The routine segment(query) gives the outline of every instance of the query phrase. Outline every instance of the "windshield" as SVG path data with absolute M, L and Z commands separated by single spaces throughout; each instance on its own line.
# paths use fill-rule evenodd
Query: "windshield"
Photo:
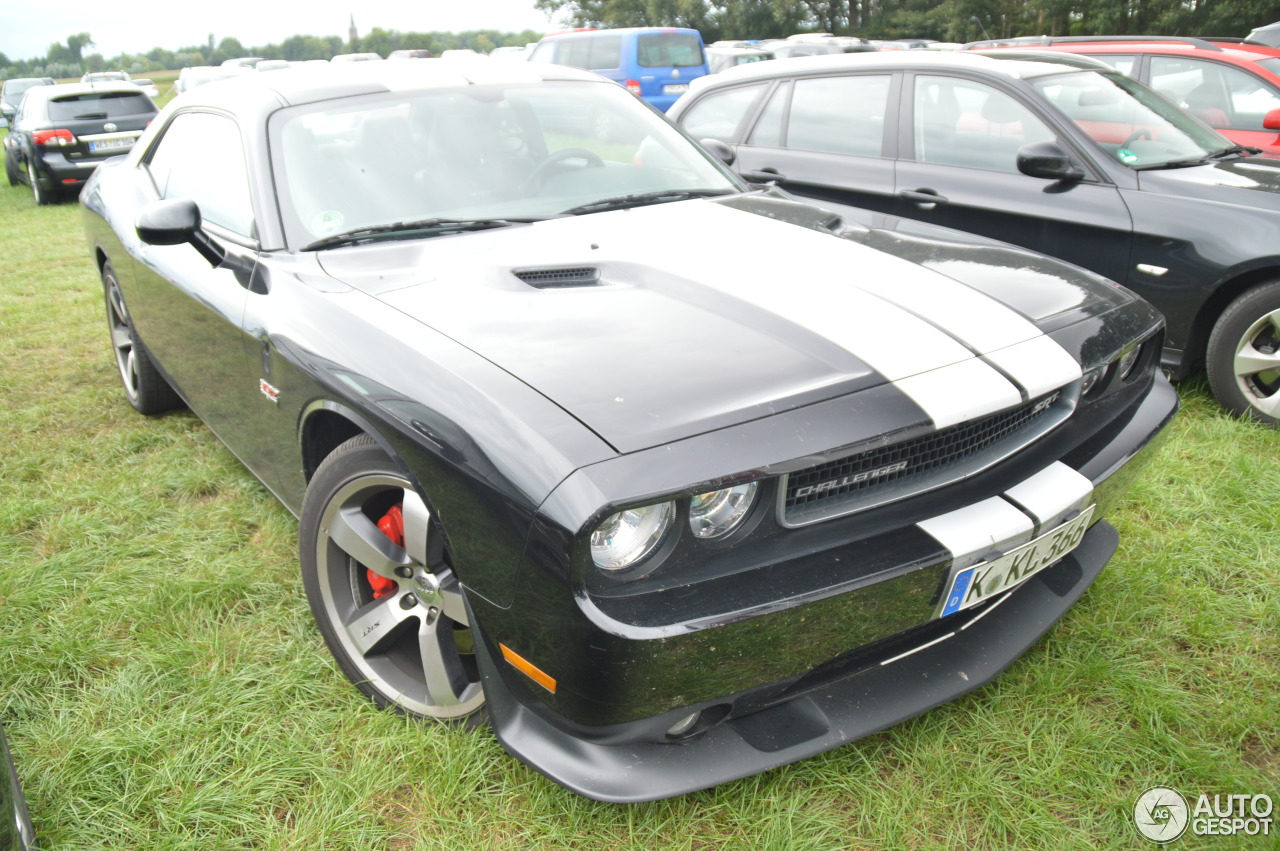
M 1131 167 L 1146 168 L 1201 160 L 1233 148 L 1232 143 L 1192 118 L 1165 98 L 1138 82 L 1118 73 L 1079 71 L 1030 81 L 1054 106 L 1118 161 Z
M 598 211 L 590 205 L 627 196 L 645 196 L 639 203 L 659 203 L 684 197 L 740 191 L 737 183 L 724 169 L 663 119 L 617 85 L 589 82 L 493 85 L 340 99 L 278 112 L 269 127 L 280 202 L 292 246 L 304 246 L 344 234 L 406 222 L 505 220 L 524 221 Z

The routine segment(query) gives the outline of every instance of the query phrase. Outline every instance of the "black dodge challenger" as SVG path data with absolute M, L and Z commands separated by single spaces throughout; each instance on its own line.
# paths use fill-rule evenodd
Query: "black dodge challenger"
M 188 405 L 300 520 L 301 576 L 320 630 L 344 673 L 377 704 L 442 722 L 489 722 L 508 751 L 562 785 L 602 801 L 642 801 L 704 788 L 824 751 L 929 709 L 989 681 L 1043 634 L 1096 578 L 1118 543 L 1105 514 L 1131 481 L 1178 401 L 1157 367 L 1163 332 L 1159 314 L 1128 291 L 1086 271 L 1004 244 L 875 214 L 860 222 L 742 182 L 673 126 L 615 84 L 574 68 L 423 61 L 282 72 L 206 86 L 173 100 L 129 154 L 101 166 L 80 195 L 90 250 L 103 284 L 111 344 L 127 398 L 144 415 Z

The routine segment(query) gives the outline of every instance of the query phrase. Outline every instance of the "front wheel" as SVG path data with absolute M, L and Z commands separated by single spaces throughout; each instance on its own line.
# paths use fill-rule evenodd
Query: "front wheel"
M 1209 340 L 1206 363 L 1211 388 L 1218 401 L 1232 413 L 1275 426 L 1280 425 L 1280 281 L 1271 281 L 1245 292 L 1226 309 L 1216 323 Z
M 474 651 L 472 629 L 461 586 L 448 561 L 438 524 L 412 485 L 373 440 L 363 434 L 342 444 L 319 466 L 305 494 L 300 524 L 300 557 L 305 590 L 320 631 L 343 672 L 357 688 L 381 706 L 436 721 L 474 724 L 483 718 L 484 697 Z
M 6 151 L 4 158 L 6 176 L 10 186 L 14 186 L 20 184 L 20 175 L 15 158 Z

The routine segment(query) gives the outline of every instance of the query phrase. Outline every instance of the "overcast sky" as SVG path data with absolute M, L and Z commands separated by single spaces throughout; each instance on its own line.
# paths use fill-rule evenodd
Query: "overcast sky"
M 518 32 L 529 28 L 539 32 L 557 28 L 530 0 L 337 0 L 311 0 L 305 3 L 279 3 L 268 0 L 221 0 L 198 4 L 105 3 L 100 0 L 60 0 L 52 4 L 7 2 L 0 31 L 0 51 L 14 61 L 45 56 L 51 43 L 64 43 L 69 35 L 88 31 L 95 44 L 84 53 L 99 53 L 108 58 L 124 53 L 144 53 L 157 46 L 170 50 L 206 43 L 211 32 L 216 42 L 226 37 L 235 37 L 247 48 L 280 42 L 293 35 L 338 35 L 346 39 L 351 14 L 362 37 L 376 27 L 404 32 L 459 31 L 481 29 Z

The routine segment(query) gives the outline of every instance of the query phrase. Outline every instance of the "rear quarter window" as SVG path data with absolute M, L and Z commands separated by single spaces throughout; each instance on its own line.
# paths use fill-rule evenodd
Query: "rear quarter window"
M 603 36 L 569 39 L 564 41 L 559 45 L 557 63 L 587 70 L 598 70 L 615 69 L 621 66 L 621 51 L 622 39 L 618 36 Z
M 116 92 L 98 92 L 57 98 L 49 102 L 49 117 L 52 122 L 91 118 L 109 118 L 152 113 L 156 112 L 155 106 L 144 93 Z

